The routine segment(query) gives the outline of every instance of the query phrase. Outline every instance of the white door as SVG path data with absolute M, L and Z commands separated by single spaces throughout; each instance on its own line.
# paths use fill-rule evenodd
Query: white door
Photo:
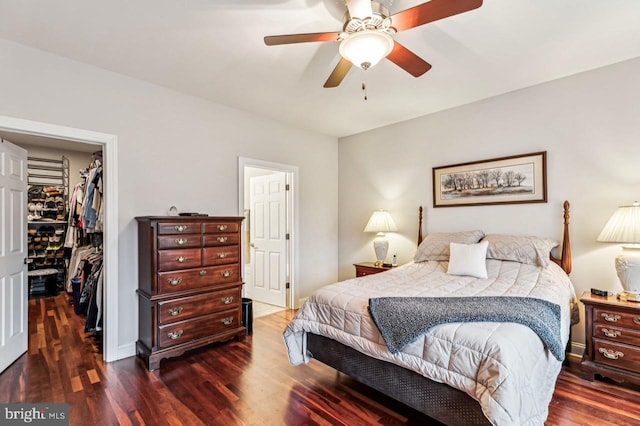
M 28 342 L 28 288 L 26 258 L 27 215 L 26 211 L 27 197 L 27 151 L 2 139 L 0 143 L 0 373 L 3 371 L 27 350 Z
M 287 240 L 286 175 L 283 171 L 263 176 L 253 177 L 250 180 L 250 208 L 251 276 L 249 292 L 252 298 L 258 301 L 286 308 L 287 288 Z

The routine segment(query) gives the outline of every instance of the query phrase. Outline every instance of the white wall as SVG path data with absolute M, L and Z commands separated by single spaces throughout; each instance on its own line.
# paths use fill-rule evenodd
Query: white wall
M 165 214 L 172 204 L 182 211 L 196 211 L 216 215 L 238 215 L 238 156 L 299 166 L 299 275 L 296 289 L 298 298 L 308 296 L 314 289 L 336 280 L 337 238 L 338 143 L 334 138 L 298 129 L 216 104 L 0 39 L 0 115 L 118 135 L 119 274 L 118 279 L 119 347 L 130 347 L 137 339 L 137 240 L 135 216 Z
M 388 208 L 401 231 L 390 235 L 390 256 L 397 251 L 400 264 L 410 261 L 414 253 L 417 228 L 417 207 L 425 206 L 425 230 L 432 231 L 483 229 L 486 233 L 495 232 L 539 235 L 557 239 L 561 237 L 562 203 L 566 198 L 572 204 L 571 227 L 574 267 L 571 276 L 579 295 L 593 287 L 617 292 L 621 290 L 614 268 L 614 258 L 621 247 L 595 242 L 596 237 L 615 208 L 640 198 L 640 58 L 625 62 L 368 132 L 341 139 L 339 147 L 339 206 L 339 278 L 354 277 L 353 262 L 373 260 L 372 236 L 361 232 L 373 209 Z M 432 199 L 432 167 L 546 150 L 548 154 L 548 204 L 535 204 L 441 208 L 434 209 Z M 573 328 L 573 342 L 584 342 L 584 328 L 583 324 Z

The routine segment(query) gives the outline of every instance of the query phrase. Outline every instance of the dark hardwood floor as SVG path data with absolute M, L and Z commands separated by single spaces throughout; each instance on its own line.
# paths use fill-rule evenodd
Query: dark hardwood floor
M 30 333 L 29 351 L 0 375 L 0 403 L 66 402 L 70 404 L 70 425 L 334 425 L 424 425 L 437 424 L 419 413 L 384 396 L 315 361 L 295 368 L 288 363 L 281 333 L 293 312 L 283 312 L 255 319 L 253 336 L 241 342 L 233 341 L 196 350 L 187 356 L 163 362 L 159 371 L 149 372 L 133 357 L 108 364 L 102 362 L 96 340 L 84 333 L 84 318 L 76 316 L 66 294 L 29 301 Z M 580 378 L 577 367 L 568 367 L 560 374 L 547 425 L 640 425 L 640 391 L 600 381 L 589 382 Z

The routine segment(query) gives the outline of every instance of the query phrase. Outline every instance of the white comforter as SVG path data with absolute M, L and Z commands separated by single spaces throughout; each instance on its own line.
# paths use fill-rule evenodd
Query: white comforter
M 331 338 L 370 356 L 393 363 L 417 372 L 432 380 L 445 383 L 465 392 L 479 402 L 486 417 L 495 425 L 540 425 L 544 424 L 561 364 L 545 347 L 539 337 L 528 327 L 514 323 L 500 323 L 486 322 L 447 324 L 436 326 L 395 355 L 391 354 L 368 311 L 368 298 L 380 297 L 523 296 L 544 299 L 560 305 L 562 310 L 562 339 L 565 346 L 568 340 L 575 292 L 567 275 L 555 263 L 543 269 L 535 266 L 515 262 L 487 259 L 488 279 L 446 275 L 447 262 L 430 262 L 411 263 L 383 273 L 348 280 L 324 287 L 309 297 L 286 328 L 284 334 L 291 363 L 295 365 L 310 361 L 306 350 L 306 333 L 310 332 Z

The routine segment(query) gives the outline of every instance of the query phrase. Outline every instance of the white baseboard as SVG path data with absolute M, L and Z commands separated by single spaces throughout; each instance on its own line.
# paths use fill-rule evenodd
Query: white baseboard
M 136 345 L 134 341 L 133 343 L 129 343 L 124 345 L 120 345 L 118 348 L 117 353 L 117 359 L 115 360 L 118 360 L 130 357 L 136 355 Z
M 586 347 L 584 343 L 571 342 L 570 350 L 569 354 L 573 357 L 577 357 L 581 358 L 583 355 L 585 351 Z

